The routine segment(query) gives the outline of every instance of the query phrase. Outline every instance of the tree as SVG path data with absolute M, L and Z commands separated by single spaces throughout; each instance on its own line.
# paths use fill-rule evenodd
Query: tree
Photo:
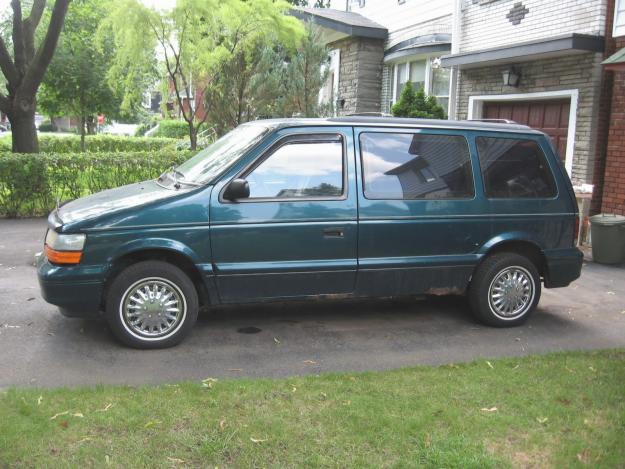
M 7 94 L 0 93 L 0 110 L 6 114 L 11 124 L 12 138 L 12 151 L 23 153 L 33 153 L 38 151 L 38 142 L 34 119 L 36 107 L 36 96 L 38 88 L 51 61 L 62 29 L 70 0 L 56 0 L 50 18 L 46 33 L 39 45 L 36 44 L 35 33 L 42 17 L 46 4 L 46 0 L 34 0 L 28 17 L 23 18 L 20 0 L 12 0 L 11 5 L 13 13 L 11 38 L 13 46 L 12 56 L 4 39 L 0 38 L 0 67 L 6 81 Z
M 329 8 L 330 6 L 330 0 L 316 0 L 313 4 L 314 9 L 315 8 Z M 310 3 L 309 0 L 286 0 L 290 3 L 295 6 L 306 7 L 308 7 Z
M 446 114 L 443 108 L 437 102 L 436 97 L 427 95 L 422 87 L 416 91 L 409 80 L 404 86 L 399 99 L 392 107 L 391 111 L 393 116 L 400 117 L 423 118 L 442 119 L 446 119 Z
M 203 115 L 199 111 L 204 103 L 211 110 L 214 99 L 226 96 L 235 97 L 231 104 L 233 114 L 218 123 L 228 127 L 238 124 L 246 119 L 249 103 L 247 97 L 250 74 L 258 60 L 259 45 L 278 43 L 285 44 L 294 43 L 301 35 L 301 25 L 297 19 L 286 15 L 289 5 L 283 0 L 256 0 L 252 2 L 244 0 L 178 0 L 175 9 L 168 11 L 156 10 L 144 6 L 137 0 L 122 0 L 111 19 L 120 47 L 117 56 L 119 62 L 129 67 L 137 60 L 134 54 L 158 50 L 164 66 L 170 92 L 179 108 L 181 116 L 188 126 L 191 148 L 196 148 L 198 130 L 213 113 L 209 112 Z
M 317 117 L 327 112 L 327 106 L 319 103 L 319 92 L 328 78 L 328 70 L 325 66 L 328 61 L 328 51 L 325 43 L 321 40 L 319 29 L 312 23 L 306 23 L 306 34 L 294 52 L 282 48 L 276 49 L 266 48 L 261 66 L 261 72 L 256 76 L 252 86 L 258 96 L 258 101 L 266 104 L 264 114 L 279 117 L 298 115 L 305 117 Z
M 94 132 L 95 114 L 103 114 L 116 117 L 120 112 L 121 99 L 108 84 L 107 77 L 113 58 L 113 43 L 110 37 L 98 38 L 100 24 L 107 11 L 108 2 L 100 0 L 74 0 L 65 20 L 64 31 L 59 41 L 55 55 L 43 80 L 39 96 L 39 107 L 49 115 L 65 114 L 78 117 L 82 148 L 84 149 L 85 134 Z

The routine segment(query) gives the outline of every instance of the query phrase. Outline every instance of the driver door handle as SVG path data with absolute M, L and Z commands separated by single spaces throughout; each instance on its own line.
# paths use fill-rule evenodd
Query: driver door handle
M 343 238 L 344 236 L 344 230 L 341 228 L 324 228 L 323 231 L 324 238 Z

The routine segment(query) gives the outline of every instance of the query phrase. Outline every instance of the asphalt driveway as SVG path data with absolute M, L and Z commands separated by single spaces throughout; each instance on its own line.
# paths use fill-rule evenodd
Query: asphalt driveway
M 32 260 L 34 253 L 41 250 L 46 221 L 42 219 L 0 220 L 0 386 L 71 386 L 103 383 L 130 384 L 159 383 L 210 377 L 278 377 L 334 371 L 380 370 L 422 364 L 437 364 L 470 360 L 482 357 L 515 356 L 561 350 L 625 347 L 625 268 L 586 263 L 581 279 L 568 288 L 544 291 L 538 312 L 524 326 L 511 329 L 493 329 L 476 324 L 468 314 L 468 307 L 462 298 L 434 298 L 418 301 L 354 301 L 283 304 L 221 308 L 201 316 L 193 333 L 178 347 L 166 350 L 140 351 L 125 348 L 114 341 L 104 322 L 66 319 L 41 299 Z

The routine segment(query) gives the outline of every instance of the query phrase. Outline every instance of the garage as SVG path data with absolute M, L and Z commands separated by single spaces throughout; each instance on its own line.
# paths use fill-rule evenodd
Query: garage
M 549 135 L 558 150 L 560 156 L 564 161 L 566 154 L 570 112 L 570 99 L 560 99 L 556 100 L 516 101 L 495 101 L 485 102 L 482 113 L 484 119 L 505 119 L 514 121 L 542 131 Z

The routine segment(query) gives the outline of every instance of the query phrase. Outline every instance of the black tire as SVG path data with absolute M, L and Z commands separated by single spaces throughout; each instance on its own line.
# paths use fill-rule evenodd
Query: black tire
M 197 319 L 199 304 L 197 291 L 191 279 L 178 267 L 162 261 L 144 261 L 132 265 L 125 269 L 113 280 L 106 297 L 106 318 L 113 333 L 119 341 L 128 346 L 141 349 L 153 349 L 170 347 L 179 344 L 193 327 Z M 133 311 L 142 309 L 148 310 L 139 312 L 136 316 L 125 311 Z M 132 324 L 134 316 L 138 324 Z M 159 332 L 158 327 L 165 332 Z
M 523 324 L 533 313 L 539 301 L 541 293 L 541 285 L 539 272 L 533 262 L 524 256 L 509 252 L 502 252 L 487 257 L 477 268 L 472 278 L 468 293 L 469 301 L 473 315 L 481 322 L 492 327 L 511 327 Z M 506 304 L 494 295 L 503 295 L 495 293 L 500 285 L 500 281 L 504 282 L 515 274 L 520 280 L 520 288 L 512 293 L 517 294 L 519 303 L 518 310 L 510 307 L 511 311 L 504 311 Z M 532 290 L 531 295 L 525 292 L 524 285 L 530 285 Z M 493 288 L 493 294 L 491 298 L 491 288 Z

